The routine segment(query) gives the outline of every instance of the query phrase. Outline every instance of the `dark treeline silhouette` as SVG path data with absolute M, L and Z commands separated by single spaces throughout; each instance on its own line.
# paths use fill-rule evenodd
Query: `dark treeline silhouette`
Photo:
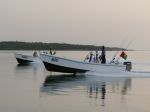
M 102 46 L 88 45 L 71 44 L 63 43 L 50 43 L 34 42 L 28 42 L 12 41 L 2 41 L 4 42 L 0 42 L 0 50 L 49 50 L 50 48 L 54 50 L 101 50 Z M 114 47 L 106 47 L 106 50 L 125 50 L 125 49 Z

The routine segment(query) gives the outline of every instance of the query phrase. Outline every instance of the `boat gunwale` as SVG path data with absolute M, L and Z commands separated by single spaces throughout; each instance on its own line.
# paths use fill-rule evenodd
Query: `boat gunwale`
M 27 59 L 22 57 L 23 56 L 25 56 L 31 58 L 38 58 L 30 55 L 27 55 L 19 53 L 15 53 L 15 56 L 18 56 L 16 55 L 21 56 L 22 59 Z
M 73 62 L 78 63 L 79 63 L 90 65 L 88 64 L 93 65 L 108 66 L 119 67 L 126 67 L 126 65 L 116 64 L 110 64 L 106 63 L 108 64 L 95 63 L 81 62 L 82 61 L 68 59 L 57 56 L 45 54 L 44 55 L 43 53 L 39 55 L 43 55 L 49 57 L 54 57 L 64 60 Z M 40 57 L 41 59 L 41 56 Z M 43 61 L 43 60 L 42 59 L 42 61 Z

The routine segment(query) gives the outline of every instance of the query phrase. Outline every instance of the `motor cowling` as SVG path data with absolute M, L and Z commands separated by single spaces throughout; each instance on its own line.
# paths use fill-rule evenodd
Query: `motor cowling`
M 132 62 L 125 62 L 122 64 L 126 65 L 126 71 L 131 71 L 132 67 Z

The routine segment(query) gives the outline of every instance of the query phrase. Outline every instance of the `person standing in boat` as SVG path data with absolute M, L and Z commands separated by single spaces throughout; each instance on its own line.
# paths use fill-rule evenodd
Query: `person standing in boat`
M 55 55 L 56 53 L 56 51 L 52 51 L 51 47 L 50 50 L 49 54 L 51 55 Z
M 94 62 L 94 55 L 92 51 L 90 52 L 89 63 L 91 62 Z
M 38 55 L 36 51 L 34 51 L 33 55 L 34 57 L 38 57 Z
M 50 49 L 50 52 L 49 52 L 51 56 L 53 54 L 52 51 L 51 47 Z
M 100 59 L 102 64 L 105 64 L 106 63 L 106 59 L 105 55 L 106 55 L 105 51 L 105 47 L 103 45 L 102 47 L 102 52 L 100 57 L 98 58 Z
M 99 63 L 99 58 L 98 60 L 99 55 L 97 50 L 96 49 L 95 59 L 95 63 Z

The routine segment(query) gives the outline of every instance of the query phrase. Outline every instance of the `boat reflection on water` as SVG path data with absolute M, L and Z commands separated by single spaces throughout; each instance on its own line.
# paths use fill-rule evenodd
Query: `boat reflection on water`
M 17 64 L 15 68 L 16 73 L 18 71 L 24 70 L 22 71 L 26 70 L 33 69 L 33 66 L 30 64 Z
M 90 75 L 68 75 L 62 74 L 60 75 L 51 75 L 46 77 L 44 82 L 41 88 L 40 89 L 41 93 L 45 95 L 66 95 L 71 94 L 71 92 L 75 90 L 75 91 L 82 92 L 86 93 L 87 92 L 86 96 L 90 99 L 101 99 L 101 106 L 105 106 L 105 99 L 107 98 L 107 94 L 111 94 L 116 93 L 121 95 L 122 96 L 126 95 L 131 88 L 131 78 L 123 77 L 105 77 Z M 122 100 L 125 100 L 123 97 Z
M 64 94 L 70 91 L 66 91 L 66 89 L 71 89 L 76 88 L 85 84 L 86 78 L 86 76 L 84 75 L 78 75 L 66 74 L 62 74 L 60 75 L 51 75 L 46 77 L 42 87 L 41 88 L 41 92 L 43 92 L 50 95 L 55 94 L 55 95 L 60 94 L 58 95 L 63 94 Z
M 16 77 L 16 75 L 20 76 L 22 73 L 22 75 L 26 75 L 27 77 L 27 73 L 32 76 L 32 74 L 36 75 L 37 74 L 42 74 L 40 73 L 44 71 L 44 67 L 43 64 L 29 63 L 26 64 L 17 64 L 14 69 L 14 73 Z

